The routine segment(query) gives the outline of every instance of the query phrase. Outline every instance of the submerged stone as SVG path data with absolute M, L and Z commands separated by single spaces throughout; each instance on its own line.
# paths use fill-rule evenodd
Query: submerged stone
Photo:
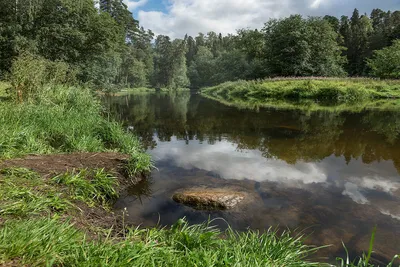
M 195 188 L 182 191 L 178 192 L 173 195 L 173 199 L 174 201 L 191 207 L 195 209 L 202 210 L 224 210 L 233 208 L 243 200 L 245 199 L 245 193 L 236 191 L 229 189 L 202 188 L 201 188 Z

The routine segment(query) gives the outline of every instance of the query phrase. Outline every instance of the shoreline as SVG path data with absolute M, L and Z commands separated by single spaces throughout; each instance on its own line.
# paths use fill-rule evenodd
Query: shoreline
M 311 77 L 306 79 L 302 78 L 280 78 L 256 81 L 240 81 L 224 83 L 216 86 L 203 88 L 200 91 L 201 95 L 220 102 L 226 105 L 232 105 L 241 108 L 245 108 L 256 109 L 260 107 L 283 107 L 292 109 L 321 110 L 331 109 L 335 106 L 342 106 L 341 110 L 358 110 L 353 107 L 358 105 L 358 108 L 379 108 L 383 101 L 399 100 L 400 94 L 400 81 L 390 80 L 378 80 L 362 78 L 350 78 L 346 79 L 332 78 L 317 78 Z M 298 101 L 309 102 L 304 105 L 299 105 L 291 103 Z M 362 104 L 370 101 L 375 101 L 375 104 Z M 394 108 L 390 105 L 383 108 Z M 380 101 L 379 105 L 374 105 Z M 327 106 L 328 102 L 331 107 Z M 280 102 L 277 106 L 276 102 Z

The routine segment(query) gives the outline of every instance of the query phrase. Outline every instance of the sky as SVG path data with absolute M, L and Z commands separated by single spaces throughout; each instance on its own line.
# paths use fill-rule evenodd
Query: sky
M 194 36 L 201 32 L 206 33 L 212 31 L 224 34 L 235 33 L 237 29 L 248 28 L 261 28 L 265 22 L 272 18 L 279 18 L 294 14 L 301 14 L 305 16 L 323 16 L 327 14 L 337 16 L 346 15 L 351 16 L 353 9 L 358 8 L 361 13 L 370 13 L 373 8 L 379 8 L 383 10 L 400 10 L 400 0 L 124 0 L 130 10 L 143 27 L 150 29 L 157 34 L 168 35 L 173 38 L 181 38 L 186 34 Z

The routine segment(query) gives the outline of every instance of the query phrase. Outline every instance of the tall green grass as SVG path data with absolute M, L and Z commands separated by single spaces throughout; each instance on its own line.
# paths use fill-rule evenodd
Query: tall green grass
M 334 103 L 341 102 L 351 102 L 375 99 L 379 99 L 400 98 L 400 82 L 368 79 L 331 79 L 325 78 L 296 79 L 275 79 L 255 81 L 246 81 L 228 82 L 212 87 L 205 88 L 201 90 L 202 94 L 230 102 L 235 99 L 239 99 L 246 102 L 265 101 L 269 99 L 281 100 L 285 99 L 287 100 L 312 99 L 330 101 Z
M 189 226 L 186 221 L 181 220 L 169 229 L 161 229 L 157 228 L 140 230 L 133 228 L 127 229 L 122 238 L 101 238 L 90 241 L 69 222 L 63 222 L 53 219 L 42 219 L 38 220 L 18 221 L 8 221 L 0 230 L 0 263 L 6 263 L 17 258 L 20 264 L 27 264 L 35 266 L 195 266 L 320 266 L 316 263 L 308 262 L 305 258 L 316 249 L 302 244 L 302 236 L 294 237 L 288 232 L 280 234 L 270 230 L 262 234 L 255 232 L 237 233 L 230 229 L 223 233 L 225 238 L 221 238 L 221 232 L 207 224 Z
M 44 179 L 36 173 L 23 168 L 8 168 L 4 169 L 0 169 L 0 214 L 3 218 L 15 217 L 22 218 L 38 215 L 45 215 L 62 214 L 77 208 L 75 204 L 79 201 L 91 207 L 95 206 L 110 210 L 112 205 L 119 196 L 117 179 L 103 170 L 105 169 L 97 169 L 93 170 L 83 169 L 58 175 L 50 179 Z
M 0 214 L 4 219 L 8 216 L 15 217 L 23 217 L 55 213 L 63 212 L 75 206 L 55 187 L 47 184 L 45 182 L 38 174 L 22 168 L 9 168 L 0 170 Z
M 51 179 L 58 184 L 67 186 L 69 196 L 75 200 L 80 200 L 91 206 L 99 205 L 103 207 L 109 207 L 111 203 L 119 197 L 118 190 L 118 180 L 114 177 L 106 173 L 103 169 L 93 170 L 83 169 L 83 170 L 61 174 Z
M 132 169 L 132 175 L 145 171 L 149 171 L 151 167 L 150 157 L 144 152 L 138 139 L 130 133 L 124 131 L 120 124 L 109 120 L 102 113 L 102 108 L 99 102 L 88 89 L 79 87 L 53 86 L 47 86 L 27 102 L 20 104 L 9 101 L 0 103 L 0 158 L 11 158 L 23 156 L 27 154 L 43 154 L 73 152 L 92 152 L 115 151 L 131 155 L 131 161 L 136 163 Z

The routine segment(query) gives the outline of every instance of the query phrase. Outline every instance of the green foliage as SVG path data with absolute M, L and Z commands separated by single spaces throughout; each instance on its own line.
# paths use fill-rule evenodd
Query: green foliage
M 46 85 L 54 85 L 73 84 L 76 82 L 75 71 L 71 69 L 67 63 L 61 61 L 53 62 L 38 56 L 27 53 L 22 54 L 14 60 L 11 68 L 10 77 L 9 76 L 15 96 L 21 98 L 20 101 L 28 99 L 40 93 L 40 90 Z
M 191 82 L 193 86 L 198 87 L 208 86 L 213 84 L 211 77 L 215 74 L 216 64 L 215 60 L 210 49 L 204 46 L 199 46 L 196 54 L 193 58 L 192 62 L 189 68 L 189 72 L 188 74 Z
M 371 72 L 373 76 L 381 78 L 394 79 L 400 79 L 400 40 L 396 40 L 392 46 L 374 52 L 373 58 L 368 60 L 368 65 L 371 69 Z
M 229 101 L 233 99 L 240 99 L 244 101 L 252 102 L 257 101 L 261 102 L 273 99 L 277 100 L 288 99 L 309 99 L 328 100 L 332 102 L 348 102 L 361 101 L 371 99 L 400 98 L 399 90 L 400 86 L 396 81 L 379 81 L 367 79 L 319 79 L 313 78 L 311 79 L 276 79 L 260 81 L 248 81 L 228 82 L 212 87 L 202 89 L 203 94 L 214 97 L 218 99 Z
M 0 262 L 6 262 L 16 258 L 23 264 L 29 264 L 34 266 L 51 265 L 76 266 L 198 266 L 317 266 L 320 264 L 308 262 L 304 259 L 316 249 L 302 245 L 302 237 L 293 237 L 287 232 L 280 234 L 270 230 L 262 234 L 255 232 L 237 233 L 230 229 L 225 233 L 226 237 L 221 240 L 219 231 L 207 224 L 189 226 L 185 220 L 181 220 L 169 229 L 127 229 L 123 240 L 108 238 L 100 240 L 88 241 L 82 233 L 78 231 L 68 222 L 62 223 L 54 219 L 42 219 L 40 220 L 18 221 L 7 222 L 0 230 Z
M 93 0 L 80 0 L 78 4 L 73 0 L 67 0 L 31 1 L 27 0 L 13 1 L 6 0 L 0 3 L 0 56 L 0 76 L 5 76 L 11 69 L 11 65 L 15 58 L 26 52 L 53 62 L 63 61 L 77 70 L 78 77 L 81 82 L 88 83 L 99 89 L 108 89 L 122 83 L 124 78 L 121 71 L 123 57 L 129 46 L 127 39 L 132 43 L 143 37 L 139 34 L 138 23 L 133 18 L 126 5 L 121 1 L 112 1 L 109 9 L 99 12 L 95 7 Z M 42 65 L 38 65 L 38 75 L 42 70 Z
M 0 100 L 1 102 L 1 98 L 6 98 L 8 96 L 7 91 L 11 88 L 11 84 L 7 83 L 9 82 L 4 82 L 0 81 Z
M 0 102 L 0 158 L 8 158 L 17 157 L 32 153 L 44 154 L 62 152 L 83 152 L 116 151 L 129 154 L 133 158 L 137 157 L 141 167 L 137 167 L 138 172 L 147 170 L 151 167 L 150 157 L 144 153 L 140 143 L 137 138 L 123 130 L 120 124 L 107 120 L 102 116 L 100 104 L 88 89 L 83 88 L 56 86 L 42 88 L 40 94 L 35 95 L 35 102 L 18 105 L 8 102 Z
M 2 197 L 0 201 L 0 216 L 13 216 L 24 217 L 34 215 L 50 214 L 54 212 L 62 212 L 73 207 L 73 204 L 67 199 L 62 197 L 62 194 L 57 191 L 56 188 L 47 186 L 43 180 L 38 174 L 26 169 L 17 168 L 1 169 L 0 172 L 0 194 Z
M 236 35 L 231 34 L 226 36 L 213 32 L 172 40 L 167 36 L 157 36 L 153 46 L 154 33 L 141 27 L 122 0 L 100 0 L 100 11 L 95 6 L 95 2 L 91 0 L 80 0 L 78 4 L 73 0 L 20 0 L 16 1 L 4 0 L 0 5 L 0 78 L 4 79 L 12 69 L 12 64 L 18 57 L 27 53 L 54 63 L 59 70 L 63 69 L 60 62 L 64 62 L 73 69 L 78 81 L 98 90 L 114 92 L 122 88 L 148 87 L 175 89 L 177 88 L 210 86 L 227 81 L 262 79 L 266 77 L 287 76 L 357 76 L 369 74 L 369 68 L 373 68 L 372 75 L 398 78 L 397 74 L 381 64 L 375 67 L 366 63 L 373 55 L 373 51 L 378 51 L 391 45 L 393 41 L 400 38 L 400 12 L 383 11 L 375 8 L 369 16 L 360 14 L 356 8 L 350 18 L 343 16 L 340 20 L 332 16 L 304 18 L 297 14 L 280 20 L 272 19 L 266 23 L 263 30 L 240 29 Z M 24 73 L 32 84 L 42 78 Z M 49 72 L 43 70 L 43 64 L 38 64 L 37 75 Z M 389 66 L 397 66 L 394 57 Z M 21 66 L 27 68 L 34 63 Z
M 266 41 L 266 52 L 265 56 L 270 76 L 343 76 L 344 72 L 341 66 L 344 62 L 341 56 L 341 49 L 337 42 L 338 35 L 331 26 L 328 21 L 318 18 L 313 17 L 305 19 L 298 15 L 280 20 L 272 20 L 266 23 L 264 30 Z
M 181 40 L 177 39 L 171 42 L 170 37 L 161 35 L 156 38 L 154 53 L 155 53 L 154 60 L 154 72 L 153 79 L 152 83 L 154 87 L 159 88 L 166 87 L 164 88 L 175 89 L 189 86 L 189 81 L 187 76 L 186 55 L 186 40 Z
M 66 185 L 68 189 L 68 195 L 73 199 L 82 201 L 91 206 L 99 205 L 103 207 L 110 207 L 110 204 L 120 196 L 116 190 L 118 183 L 117 179 L 104 171 L 104 169 L 92 170 L 83 169 L 76 172 L 69 172 L 57 176 L 51 179 L 58 184 Z

